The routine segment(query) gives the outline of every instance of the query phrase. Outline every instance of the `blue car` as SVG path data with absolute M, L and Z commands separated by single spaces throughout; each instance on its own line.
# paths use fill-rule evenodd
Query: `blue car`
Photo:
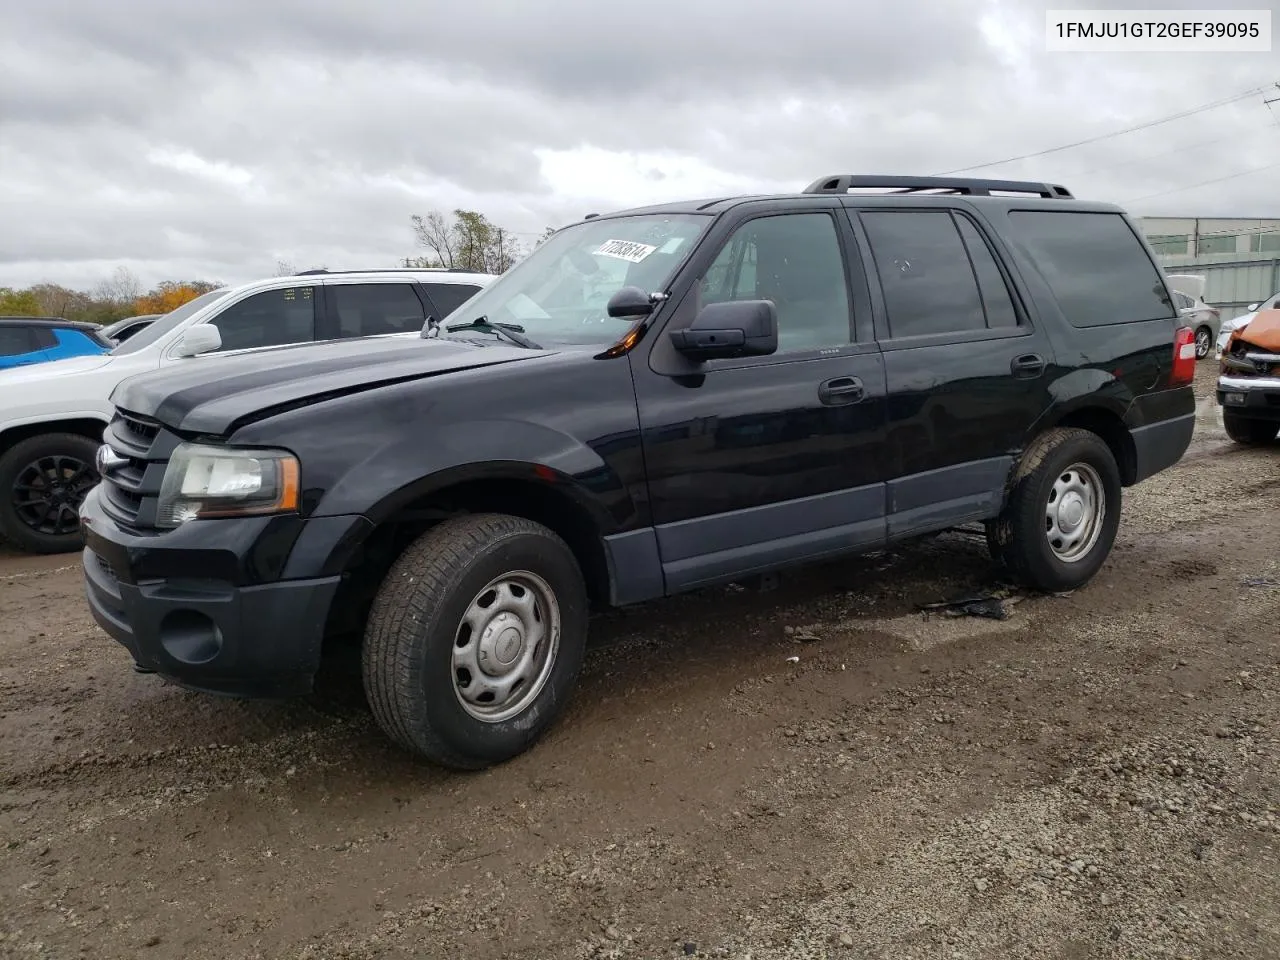
M 101 328 L 94 324 L 54 318 L 0 317 L 0 370 L 78 356 L 104 354 L 115 346 L 101 334 Z

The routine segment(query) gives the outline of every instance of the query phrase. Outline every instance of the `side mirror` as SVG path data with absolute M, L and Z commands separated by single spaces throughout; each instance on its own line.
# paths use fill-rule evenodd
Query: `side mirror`
M 215 351 L 221 348 L 222 344 L 220 333 L 216 326 L 208 324 L 198 324 L 185 332 L 176 344 L 175 353 L 178 357 L 192 357 Z
M 772 355 L 778 346 L 777 316 L 775 304 L 769 300 L 746 300 L 707 304 L 688 328 L 670 331 L 669 337 L 675 349 L 693 361 Z
M 637 287 L 631 286 L 626 286 L 617 290 L 609 299 L 607 305 L 608 316 L 612 318 L 629 318 L 646 316 L 653 312 L 654 304 L 646 292 Z

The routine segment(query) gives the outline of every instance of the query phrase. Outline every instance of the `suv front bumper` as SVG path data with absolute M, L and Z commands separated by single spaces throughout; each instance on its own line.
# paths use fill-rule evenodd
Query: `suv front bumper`
M 1225 410 L 1229 410 L 1249 419 L 1280 421 L 1280 378 L 1221 375 L 1217 385 L 1217 401 Z
M 218 520 L 217 556 L 208 556 L 208 542 L 181 544 L 190 537 L 165 535 L 163 540 L 179 542 L 161 547 L 157 536 L 135 535 L 120 527 L 103 512 L 94 489 L 80 508 L 86 545 L 82 559 L 87 600 L 96 622 L 129 652 L 138 666 L 188 687 L 210 693 L 257 698 L 289 697 L 309 692 L 318 669 L 328 612 L 342 577 L 335 575 L 245 585 L 226 577 L 227 572 L 242 565 L 234 561 L 250 554 L 263 537 L 262 520 Z M 188 575 L 139 579 L 134 574 L 143 557 L 142 567 L 154 569 L 169 553 L 172 567 Z M 213 576 L 190 575 L 193 565 L 207 568 Z M 193 555 L 206 554 L 207 564 L 193 563 Z

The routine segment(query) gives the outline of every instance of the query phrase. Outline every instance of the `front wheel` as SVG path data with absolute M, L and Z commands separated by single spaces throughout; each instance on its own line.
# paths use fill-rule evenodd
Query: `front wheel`
M 588 619 L 588 598 L 581 571 L 569 547 L 547 527 L 519 517 L 479 513 L 446 521 L 426 532 L 405 550 L 387 575 L 374 602 L 364 640 L 362 671 L 367 698 L 379 726 L 402 746 L 431 761 L 458 769 L 480 769 L 509 759 L 528 749 L 561 713 L 576 682 L 584 656 Z
M 76 551 L 83 547 L 78 510 L 86 494 L 98 481 L 94 460 L 99 445 L 87 437 L 66 433 L 50 433 L 30 437 L 16 444 L 0 457 L 0 534 L 18 548 L 31 553 L 52 554 Z
M 1242 417 L 1233 412 L 1224 410 L 1223 421 L 1225 432 L 1232 441 L 1245 445 L 1256 445 L 1269 443 L 1275 440 L 1280 431 L 1280 423 Z
M 986 527 L 990 553 L 1027 585 L 1046 592 L 1062 592 L 1082 586 L 1096 574 L 1109 555 L 1118 531 L 1121 505 L 1121 482 L 1115 458 L 1104 441 L 1092 432 L 1075 428 L 1057 428 L 1042 435 L 1028 448 L 1019 465 L 1003 513 Z

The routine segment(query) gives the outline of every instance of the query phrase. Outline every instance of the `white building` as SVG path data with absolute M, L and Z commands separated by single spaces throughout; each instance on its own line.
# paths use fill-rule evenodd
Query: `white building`
M 1280 290 L 1280 219 L 1248 218 L 1197 218 L 1147 217 L 1138 219 L 1139 226 L 1166 272 L 1204 275 L 1206 279 L 1205 301 L 1224 308 L 1224 318 L 1243 311 L 1249 303 L 1261 301 Z

